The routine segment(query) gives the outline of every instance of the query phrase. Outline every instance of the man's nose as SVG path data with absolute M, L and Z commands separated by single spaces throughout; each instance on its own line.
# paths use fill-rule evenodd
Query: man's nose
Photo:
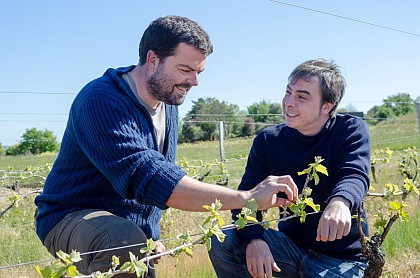
M 295 97 L 291 95 L 288 95 L 290 96 L 286 96 L 284 99 L 284 102 L 285 106 L 294 106 L 295 104 Z
M 187 82 L 193 86 L 198 86 L 199 84 L 198 74 L 194 72 L 192 73 L 190 73 L 192 74 L 188 77 Z

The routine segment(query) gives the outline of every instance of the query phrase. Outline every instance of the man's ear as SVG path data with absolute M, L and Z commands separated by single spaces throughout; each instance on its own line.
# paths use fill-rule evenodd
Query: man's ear
M 149 50 L 147 53 L 146 59 L 146 63 L 150 68 L 154 70 L 157 66 L 159 61 L 159 58 L 153 50 Z
M 321 113 L 324 114 L 329 114 L 331 110 L 332 110 L 335 105 L 334 103 L 329 103 L 327 102 L 322 105 Z

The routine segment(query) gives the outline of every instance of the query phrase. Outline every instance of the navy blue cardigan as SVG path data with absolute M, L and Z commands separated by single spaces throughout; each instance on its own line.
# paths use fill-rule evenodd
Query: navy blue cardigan
M 249 156 L 245 173 L 239 186 L 239 190 L 249 190 L 262 181 L 269 175 L 291 175 L 301 192 L 306 176 L 298 176 L 297 172 L 306 169 L 309 163 L 314 163 L 314 156 L 321 156 L 324 160 L 322 164 L 327 167 L 330 176 L 320 175 L 320 183 L 315 187 L 312 181 L 309 185 L 313 190 L 311 196 L 316 204 L 320 204 L 322 211 L 333 196 L 343 196 L 351 202 L 351 209 L 352 215 L 356 213 L 357 208 L 361 205 L 369 186 L 370 152 L 370 140 L 369 131 L 364 121 L 359 118 L 347 115 L 338 115 L 334 118 L 331 118 L 321 132 L 313 136 L 305 136 L 294 129 L 282 124 L 264 129 L 255 137 Z M 350 234 L 341 239 L 330 242 L 320 242 L 316 241 L 317 228 L 321 213 L 306 216 L 306 221 L 302 223 L 296 218 L 279 223 L 278 228 L 286 234 L 299 246 L 326 254 L 341 258 L 355 259 L 361 256 L 360 238 L 355 219 L 353 219 Z M 247 243 L 254 239 L 263 237 L 264 229 L 258 225 L 254 225 L 238 231 L 238 235 Z M 367 224 L 363 223 L 363 229 L 366 235 L 368 234 Z M 233 217 L 237 214 L 239 210 L 233 210 Z
M 176 106 L 166 105 L 166 136 L 163 154 L 160 153 L 151 117 L 144 107 L 139 102 L 127 83 L 122 79 L 122 74 L 132 70 L 134 66 L 124 68 L 108 69 L 103 76 L 87 84 L 76 97 L 71 108 L 67 125 L 58 156 L 46 180 L 43 193 L 34 200 L 39 210 L 36 219 L 36 231 L 42 242 L 50 230 L 69 213 L 83 209 L 102 209 L 132 221 L 140 227 L 149 238 L 158 239 L 160 235 L 159 223 L 162 211 L 166 206 L 166 202 L 180 180 L 186 173 L 174 164 L 178 137 L 178 111 Z

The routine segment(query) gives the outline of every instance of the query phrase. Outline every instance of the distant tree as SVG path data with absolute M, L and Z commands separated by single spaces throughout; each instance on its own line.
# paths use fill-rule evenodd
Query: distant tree
M 235 118 L 235 122 L 231 123 L 226 123 L 232 126 L 230 127 L 225 127 L 225 129 L 231 130 L 232 133 L 230 137 L 233 137 L 238 136 L 236 137 L 250 136 L 248 135 L 244 135 L 243 132 L 244 125 L 246 124 L 246 119 L 248 118 L 247 113 L 246 111 L 242 110 L 237 113 Z
M 6 153 L 4 153 L 8 156 L 13 155 L 21 155 L 25 154 L 25 152 L 21 150 L 20 145 L 20 143 L 17 144 L 12 146 L 6 149 Z
M 382 120 L 390 117 L 394 115 L 393 112 L 393 110 L 389 107 L 381 105 L 382 106 L 375 106 L 368 111 L 368 115 L 369 115 L 378 120 Z
M 251 136 L 255 134 L 255 124 L 253 118 L 249 117 L 248 116 L 245 120 L 245 122 L 242 128 L 242 136 Z
M 31 129 L 27 129 L 25 133 L 22 136 L 22 140 L 18 144 L 7 149 L 6 155 L 16 155 L 29 154 L 27 153 L 34 154 L 38 154 L 51 151 L 57 151 L 59 147 L 59 144 L 57 140 L 56 136 L 53 135 L 52 131 L 45 129 L 44 131 L 33 128 Z
M 398 93 L 397 95 L 393 95 L 384 100 L 384 106 L 392 109 L 394 115 L 397 116 L 405 115 L 410 113 L 414 111 L 413 100 L 408 93 Z
M 376 122 L 394 116 L 399 116 L 408 114 L 416 110 L 413 104 L 413 101 L 408 93 L 398 93 L 398 94 L 390 96 L 386 99 L 382 101 L 385 103 L 379 106 L 375 106 L 368 111 L 367 113 L 370 118 L 376 119 Z
M 282 108 L 280 103 L 272 103 L 264 100 L 257 103 L 253 103 L 252 105 L 247 107 L 248 112 L 250 116 L 255 122 L 272 123 L 277 123 L 281 121 Z
M 272 103 L 264 100 L 257 103 L 253 103 L 252 105 L 247 107 L 248 112 L 250 117 L 254 120 L 255 124 L 255 132 L 259 132 L 262 129 L 268 125 L 265 124 L 276 124 L 282 121 L 282 107 L 280 103 Z
M 0 155 L 3 155 L 4 151 L 4 148 L 1 142 L 0 145 Z
M 239 111 L 239 107 L 233 104 L 229 104 L 224 101 L 220 101 L 214 98 L 200 98 L 196 101 L 193 101 L 192 109 L 189 111 L 184 119 L 184 124 L 182 125 L 182 129 L 180 141 L 183 142 L 190 142 L 200 140 L 215 140 L 218 136 L 217 122 L 222 121 L 233 123 L 237 122 L 237 116 Z M 225 135 L 228 137 L 233 137 L 237 135 L 232 132 L 237 129 L 234 124 L 225 125 Z M 199 132 L 196 127 L 200 128 Z
M 179 137 L 179 141 L 180 143 L 187 142 L 193 142 L 199 140 L 201 139 L 199 138 L 203 138 L 203 132 L 199 126 L 197 126 L 190 122 L 184 122 L 182 125 L 182 129 L 181 134 Z

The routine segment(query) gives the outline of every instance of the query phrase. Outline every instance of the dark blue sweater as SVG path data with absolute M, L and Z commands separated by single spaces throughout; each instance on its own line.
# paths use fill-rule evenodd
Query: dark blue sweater
M 132 70 L 134 65 L 126 68 L 108 69 L 103 76 L 87 84 L 76 97 L 71 108 L 67 125 L 63 138 L 59 154 L 45 183 L 43 193 L 34 200 L 39 210 L 36 219 L 36 231 L 42 242 L 50 230 L 69 213 L 83 209 L 102 209 L 132 221 L 140 227 L 149 238 L 158 239 L 160 235 L 159 223 L 162 211 L 166 207 L 166 203 L 173 190 L 185 173 L 174 164 L 178 137 L 178 111 L 176 106 L 166 105 L 166 134 L 163 155 L 159 151 L 151 116 L 139 102 L 127 83 L 122 79 L 122 74 Z
M 245 173 L 239 186 L 239 190 L 248 190 L 263 180 L 269 175 L 291 175 L 298 187 L 300 193 L 307 176 L 298 176 L 297 172 L 306 169 L 309 163 L 314 163 L 314 156 L 320 156 L 325 160 L 321 163 L 328 168 L 329 177 L 320 173 L 320 183 L 315 187 L 312 181 L 309 185 L 313 190 L 311 196 L 316 204 L 320 204 L 322 211 L 333 196 L 343 196 L 351 202 L 351 211 L 352 215 L 356 214 L 356 210 L 362 202 L 369 186 L 370 150 L 370 139 L 368 127 L 361 118 L 345 115 L 338 115 L 334 118 L 331 118 L 321 132 L 313 136 L 304 136 L 296 130 L 288 127 L 284 123 L 276 126 L 267 128 L 260 132 L 254 140 L 249 156 Z M 340 258 L 356 259 L 361 255 L 360 238 L 356 222 L 353 218 L 350 234 L 341 239 L 330 242 L 316 242 L 317 226 L 322 213 L 307 215 L 306 221 L 302 223 L 296 218 L 279 223 L 278 228 L 289 236 L 299 246 Z M 247 243 L 253 239 L 262 238 L 264 230 L 260 225 L 254 225 L 238 231 L 239 236 Z M 368 234 L 367 224 L 363 223 L 363 228 L 366 235 Z M 239 210 L 233 210 L 233 217 L 237 214 Z M 312 212 L 309 208 L 306 212 Z

